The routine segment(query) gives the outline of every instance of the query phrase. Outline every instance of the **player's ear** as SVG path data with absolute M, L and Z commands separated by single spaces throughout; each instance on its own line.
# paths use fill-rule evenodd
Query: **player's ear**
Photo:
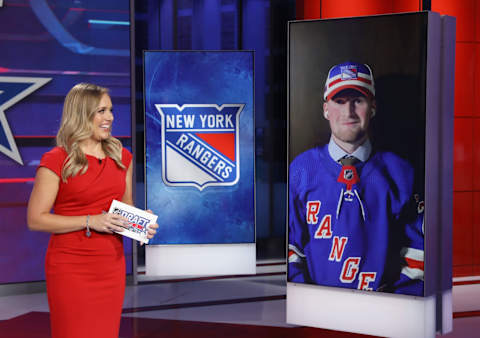
M 328 113 L 327 104 L 326 101 L 323 105 L 323 112 L 324 118 L 328 120 Z
M 376 103 L 374 99 L 372 99 L 371 106 L 371 111 L 370 118 L 373 118 L 375 116 L 376 112 Z

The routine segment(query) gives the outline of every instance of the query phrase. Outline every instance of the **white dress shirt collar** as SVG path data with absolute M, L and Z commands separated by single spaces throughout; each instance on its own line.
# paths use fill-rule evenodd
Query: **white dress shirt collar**
M 336 144 L 331 136 L 328 146 L 328 150 L 331 157 L 337 162 L 342 158 L 348 155 L 356 157 L 359 160 L 363 162 L 367 161 L 371 153 L 372 149 L 371 143 L 368 138 L 364 143 L 357 148 L 354 152 L 350 154 L 346 152 Z

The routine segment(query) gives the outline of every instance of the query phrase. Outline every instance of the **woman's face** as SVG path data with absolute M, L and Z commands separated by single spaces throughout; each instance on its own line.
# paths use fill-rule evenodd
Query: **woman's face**
M 113 120 L 114 120 L 112 103 L 109 94 L 103 94 L 100 101 L 98 106 L 95 110 L 95 114 L 93 118 L 92 124 L 93 130 L 92 134 L 92 138 L 97 141 L 101 141 L 107 139 L 111 133 Z

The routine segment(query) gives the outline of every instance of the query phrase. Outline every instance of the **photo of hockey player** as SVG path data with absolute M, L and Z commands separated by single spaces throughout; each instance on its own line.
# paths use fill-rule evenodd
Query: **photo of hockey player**
M 391 151 L 379 150 L 372 141 L 370 127 L 376 114 L 387 114 L 377 110 L 374 73 L 369 65 L 355 62 L 344 62 L 331 67 L 325 81 L 323 111 L 318 111 L 318 119 L 324 118 L 329 127 L 330 138 L 327 144 L 322 144 L 295 155 L 289 166 L 288 255 L 288 281 L 292 282 L 424 296 L 423 272 L 424 250 L 423 216 L 424 210 L 423 191 L 418 191 L 415 181 L 416 171 L 410 162 Z

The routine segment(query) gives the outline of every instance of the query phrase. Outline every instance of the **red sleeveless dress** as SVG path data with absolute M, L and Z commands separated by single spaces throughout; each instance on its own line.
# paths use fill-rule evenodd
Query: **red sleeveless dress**
M 90 238 L 86 237 L 85 230 L 61 234 L 52 234 L 47 251 L 45 266 L 46 270 L 47 292 L 50 311 L 52 338 L 73 338 L 118 337 L 121 312 L 125 288 L 125 264 L 122 235 L 101 233 L 93 231 Z M 87 155 L 88 169 L 85 174 L 69 178 L 65 184 L 60 178 L 59 189 L 53 210 L 55 214 L 68 216 L 93 215 L 107 211 L 113 199 L 121 200 L 124 195 L 127 169 L 121 170 L 111 158 L 107 157 L 100 162 L 97 158 Z M 67 154 L 63 148 L 56 147 L 43 155 L 39 166 L 48 168 L 61 177 L 61 170 Z M 122 153 L 122 163 L 128 168 L 132 158 L 132 154 L 123 148 Z

